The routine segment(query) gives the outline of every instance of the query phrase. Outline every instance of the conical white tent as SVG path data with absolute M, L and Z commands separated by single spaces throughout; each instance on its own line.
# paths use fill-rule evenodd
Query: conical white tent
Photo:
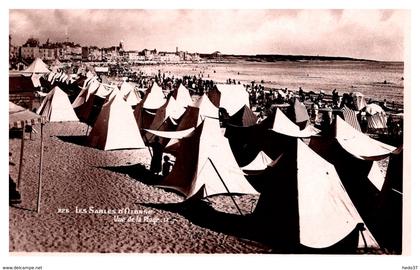
M 182 193 L 188 198 L 192 196 L 204 188 L 204 196 L 207 196 L 224 193 L 234 193 L 257 194 L 254 188 L 248 183 L 238 165 L 232 153 L 227 139 L 223 137 L 217 119 L 206 118 L 200 126 L 189 136 L 181 139 L 180 146 L 174 167 L 170 174 L 162 181 L 161 186 L 172 188 Z
M 209 97 L 205 94 L 204 93 L 192 106 L 200 109 L 200 117 L 201 121 L 196 125 L 200 124 L 204 117 L 219 118 L 219 112 L 218 107 L 217 107 L 210 101 Z
M 324 160 L 306 145 L 302 141 L 298 140 L 298 145 L 297 162 L 299 210 L 300 238 L 300 242 L 304 245 L 309 247 L 320 248 L 331 246 L 349 234 L 355 228 L 358 223 L 365 223 L 362 219 L 344 188 L 336 171 L 333 165 Z M 365 235 L 359 237 L 359 248 L 365 247 L 365 240 L 367 246 L 373 248 L 380 248 L 370 231 L 367 229 L 362 233 Z
M 44 74 L 37 73 L 33 73 L 31 76 L 32 84 L 33 82 L 34 87 L 41 87 L 41 84 L 40 79 L 43 75 Z
M 385 144 L 370 137 L 360 132 L 355 129 L 341 118 L 342 117 L 337 116 L 336 121 L 336 138 L 339 143 L 347 152 L 351 154 L 355 157 L 361 159 L 381 159 L 388 155 L 396 149 L 396 147 Z
M 294 107 L 295 117 L 295 121 L 296 123 L 300 123 L 304 122 L 304 123 L 309 120 L 309 116 L 305 105 L 296 98 L 295 99 Z
M 135 88 L 132 92 L 131 90 L 128 95 L 124 98 L 127 103 L 132 107 L 137 105 L 142 99 L 140 93 Z
M 259 201 L 254 212 L 259 223 L 265 228 L 271 237 L 282 244 L 283 239 L 287 244 L 298 244 L 312 248 L 327 248 L 336 244 L 352 233 L 363 221 L 361 217 L 343 186 L 339 177 L 333 165 L 324 160 L 299 139 L 296 139 L 296 148 L 282 155 L 272 167 L 268 168 L 263 177 L 266 183 L 261 192 Z M 378 243 L 367 227 L 364 231 L 359 233 L 358 248 L 379 248 Z
M 141 100 L 140 94 L 136 91 L 135 86 L 128 82 L 125 81 L 121 84 L 120 88 L 120 92 L 122 93 L 124 99 L 130 106 L 134 106 L 138 104 Z
M 181 83 L 177 89 L 175 90 L 174 91 L 173 96 L 178 103 L 185 107 L 192 105 L 193 103 L 191 96 L 188 89 Z
M 146 94 L 144 98 L 139 104 L 143 109 L 147 109 L 151 110 L 160 108 L 166 101 L 165 96 L 161 87 L 155 82 L 154 82 L 152 86 L 149 90 L 146 91 Z
M 148 90 L 147 88 L 144 98 L 135 106 L 134 113 L 135 117 L 138 127 L 142 132 L 143 137 L 145 135 L 142 130 L 150 128 L 151 123 L 152 123 L 156 113 L 156 110 L 165 104 L 166 100 L 161 87 L 159 87 L 157 83 L 154 82 L 152 86 Z
M 302 130 L 294 123 L 278 108 L 277 107 L 276 111 L 272 129 L 274 131 L 281 134 L 293 137 L 298 137 L 302 138 L 314 136 L 315 134 L 319 133 L 319 130 L 314 127 L 310 125 L 305 127 L 306 128 Z
M 134 86 L 130 83 L 126 81 L 123 81 L 121 85 L 120 86 L 120 91 L 124 97 L 125 96 L 128 95 L 133 89 L 134 91 Z
M 86 102 L 87 102 L 91 95 L 95 93 L 95 91 L 99 88 L 100 84 L 100 83 L 98 80 L 94 79 L 92 80 L 87 81 L 89 82 L 85 82 L 86 86 L 82 88 L 82 89 L 79 94 L 73 102 L 72 105 L 73 108 L 77 108 L 84 104 Z
M 124 101 L 120 95 L 116 95 L 109 99 L 107 103 L 104 104 L 88 137 L 88 145 L 104 150 L 125 149 L 144 148 L 145 146 L 133 115 L 131 107 Z
M 47 120 L 51 122 L 72 121 L 79 121 L 78 117 L 77 117 L 66 93 L 56 86 L 49 93 L 44 99 L 41 105 L 37 110 L 37 114 L 44 116 Z
M 244 166 L 240 168 L 244 171 L 258 171 L 266 169 L 269 164 L 273 162 L 273 161 L 267 154 L 262 151 L 260 151 L 255 158 L 255 159 L 245 166 Z
M 94 94 L 102 98 L 110 98 L 117 94 L 119 91 L 118 87 L 114 85 L 112 85 L 101 83 L 99 87 L 95 92 Z
M 39 58 L 36 58 L 28 67 L 28 68 L 21 72 L 24 73 L 41 73 L 45 74 L 50 73 L 50 70 L 49 70 L 47 65 Z
M 249 95 L 243 85 L 237 84 L 217 84 L 214 89 L 210 90 L 208 94 L 210 99 L 215 106 L 226 109 L 227 113 L 231 116 L 241 109 L 245 105 L 249 106 Z
M 385 181 L 385 175 L 381 170 L 377 161 L 373 161 L 371 169 L 368 175 L 369 180 L 370 180 L 379 191 L 381 191 Z

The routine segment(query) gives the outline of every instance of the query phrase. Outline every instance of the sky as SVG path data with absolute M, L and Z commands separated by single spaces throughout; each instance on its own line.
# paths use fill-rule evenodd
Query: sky
M 65 41 L 66 37 L 82 46 L 91 45 L 102 47 L 117 45 L 122 40 L 126 50 L 156 49 L 160 51 L 175 51 L 176 46 L 181 50 L 191 52 L 210 53 L 217 51 L 227 54 L 279 54 L 341 56 L 367 59 L 397 61 L 404 60 L 404 40 L 409 11 L 388 9 L 384 10 L 367 9 L 361 10 L 344 9 L 324 10 L 273 9 L 265 10 L 236 10 L 228 9 L 206 10 L 129 10 L 111 9 L 103 10 L 29 9 L 10 9 L 9 14 L 9 31 L 12 37 L 12 44 L 21 45 L 30 37 L 38 38 L 43 44 L 48 38 L 52 41 Z

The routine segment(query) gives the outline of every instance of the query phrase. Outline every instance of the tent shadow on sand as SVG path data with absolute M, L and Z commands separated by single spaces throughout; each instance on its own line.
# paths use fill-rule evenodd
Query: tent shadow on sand
M 9 206 L 13 208 L 14 208 L 30 212 L 34 212 L 35 213 L 37 212 L 36 209 L 31 209 L 21 206 L 14 204 L 10 204 Z
M 207 202 L 203 200 L 191 199 L 178 203 L 136 203 L 143 206 L 168 211 L 182 215 L 194 224 L 217 232 L 233 236 L 255 246 L 266 248 L 267 253 L 282 254 L 347 254 L 366 253 L 363 251 L 350 248 L 356 246 L 358 237 L 358 230 L 356 229 L 352 232 L 340 242 L 330 247 L 322 249 L 311 248 L 300 245 L 293 246 L 285 245 L 273 242 L 272 237 L 256 219 L 252 214 L 242 215 L 221 212 L 216 210 Z M 289 232 L 283 232 L 286 234 Z
M 136 203 L 143 206 L 144 206 L 180 214 L 196 225 L 221 233 L 237 237 L 244 241 L 252 245 L 261 247 L 270 250 L 270 248 L 265 245 L 252 228 L 252 220 L 248 214 L 243 216 L 236 214 L 226 213 L 215 210 L 208 202 L 203 200 L 190 199 L 179 203 Z
M 81 135 L 77 135 L 79 136 L 55 136 L 59 139 L 64 142 L 75 144 L 81 146 L 87 146 L 87 136 Z
M 99 168 L 108 170 L 114 172 L 128 175 L 129 177 L 148 185 L 154 185 L 159 184 L 162 180 L 162 176 L 158 175 L 155 175 L 142 164 L 137 164 L 124 166 L 102 167 L 97 167 Z

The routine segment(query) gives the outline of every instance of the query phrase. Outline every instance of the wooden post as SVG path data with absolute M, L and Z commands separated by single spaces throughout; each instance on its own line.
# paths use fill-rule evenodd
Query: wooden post
M 227 191 L 233 202 L 240 214 L 240 215 L 244 216 L 243 215 L 239 207 L 233 197 L 227 186 L 222 178 L 214 164 L 210 158 L 208 158 L 208 159 L 212 165 L 216 172 L 219 178 Z
M 20 185 L 21 177 L 22 173 L 23 161 L 24 149 L 25 131 L 25 124 L 22 128 L 22 135 L 21 142 L 20 157 L 19 168 L 18 173 L 17 186 L 19 189 Z
M 39 177 L 38 184 L 38 189 L 37 208 L 37 213 L 41 212 L 40 211 L 41 198 L 42 184 L 42 176 L 43 158 L 43 123 L 41 123 L 41 127 L 40 136 L 41 140 L 40 141 L 40 150 L 39 169 L 39 174 L 38 179 Z

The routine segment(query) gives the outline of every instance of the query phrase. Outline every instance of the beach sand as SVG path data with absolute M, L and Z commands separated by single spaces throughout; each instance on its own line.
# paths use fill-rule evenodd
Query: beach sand
M 84 146 L 82 142 L 86 131 L 86 124 L 68 121 L 67 123 L 47 123 L 44 129 L 44 160 L 41 205 L 41 212 L 36 214 L 36 208 L 40 134 L 34 134 L 32 140 L 25 140 L 25 149 L 23 173 L 20 189 L 22 197 L 22 203 L 16 206 L 9 206 L 9 252 L 82 252 L 105 253 L 263 253 L 270 252 L 269 248 L 256 242 L 243 239 L 194 223 L 176 211 L 163 210 L 159 207 L 144 205 L 154 203 L 158 206 L 168 203 L 177 203 L 183 200 L 181 196 L 154 186 L 144 167 L 148 168 L 150 161 L 149 149 L 104 151 Z M 13 164 L 9 166 L 11 177 L 16 181 L 18 172 L 20 143 L 20 138 L 10 138 L 9 143 L 10 160 Z M 217 196 L 211 199 L 214 208 L 223 212 L 237 213 L 234 205 L 227 196 Z M 257 197 L 247 195 L 234 196 L 243 212 L 250 211 Z M 130 209 L 132 213 L 124 213 L 124 209 Z M 109 214 L 100 213 L 109 210 Z

